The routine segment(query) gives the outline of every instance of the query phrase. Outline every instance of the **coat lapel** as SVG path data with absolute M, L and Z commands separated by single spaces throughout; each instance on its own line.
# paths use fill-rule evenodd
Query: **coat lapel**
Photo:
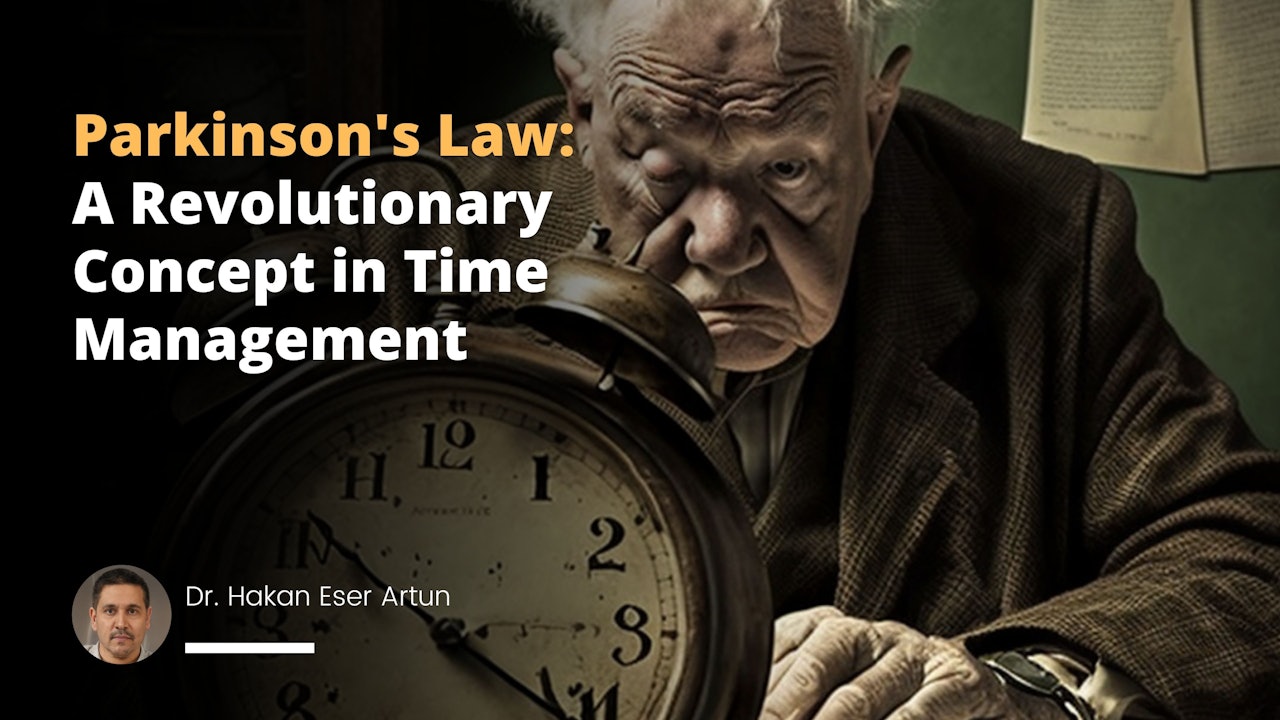
M 976 414 L 969 402 L 931 373 L 926 367 L 897 350 L 889 349 L 872 357 L 855 373 L 860 389 L 854 392 L 854 414 L 845 455 L 838 529 L 838 573 L 835 603 L 860 616 L 876 618 L 891 616 L 903 595 L 906 572 L 920 550 L 926 533 L 954 484 L 972 471 Z
M 969 400 L 934 373 L 931 364 L 974 318 L 978 300 L 967 278 L 969 237 L 974 233 L 953 194 L 941 183 L 902 134 L 892 130 L 877 164 L 876 197 L 863 221 L 845 314 L 852 322 L 852 347 L 843 348 L 842 355 L 853 358 L 851 403 L 839 513 L 836 604 L 857 615 L 873 618 L 893 616 L 911 589 L 904 586 L 909 568 L 922 550 L 928 528 L 940 521 L 936 512 L 948 502 L 948 491 L 974 472 L 977 413 Z M 931 555 L 944 558 L 949 548 L 930 548 Z

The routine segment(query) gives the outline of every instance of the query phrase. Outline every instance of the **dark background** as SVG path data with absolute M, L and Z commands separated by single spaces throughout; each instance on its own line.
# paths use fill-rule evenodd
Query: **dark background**
M 241 2 L 99 2 L 48 21 L 60 31 L 54 62 L 40 62 L 39 90 L 49 98 L 49 115 L 40 128 L 55 156 L 52 189 L 40 190 L 52 212 L 53 237 L 39 241 L 40 289 L 33 294 L 53 317 L 36 319 L 52 337 L 53 357 L 39 358 L 34 372 L 52 379 L 56 400 L 36 403 L 42 417 L 41 452 L 58 466 L 57 480 L 34 479 L 36 520 L 52 540 L 44 568 L 53 577 L 43 639 L 66 691 L 45 695 L 51 709 L 78 711 L 85 717 L 180 718 L 188 714 L 180 690 L 180 671 L 199 673 L 204 658 L 184 656 L 182 642 L 201 639 L 198 629 L 184 628 L 180 617 L 154 657 L 132 667 L 111 667 L 85 654 L 66 618 L 79 584 L 108 565 L 131 564 L 159 575 L 175 603 L 181 603 L 186 580 L 179 569 L 163 567 L 157 529 L 183 466 L 232 405 L 222 406 L 188 422 L 178 422 L 171 408 L 175 386 L 192 367 L 183 363 L 119 361 L 74 362 L 74 317 L 124 317 L 126 327 L 175 325 L 181 297 L 144 293 L 87 295 L 76 286 L 72 272 L 76 257 L 87 248 L 105 249 L 114 258 L 222 258 L 261 234 L 296 229 L 238 224 L 131 226 L 129 187 L 136 180 L 160 182 L 169 196 L 178 190 L 275 190 L 278 178 L 292 178 L 295 188 L 316 187 L 342 158 L 115 158 L 102 142 L 85 158 L 74 157 L 75 114 L 96 113 L 113 123 L 172 122 L 174 112 L 185 110 L 193 123 L 223 109 L 227 122 L 364 122 L 373 127 L 376 113 L 388 113 L 390 123 L 418 122 L 423 142 L 434 137 L 441 113 L 453 113 L 456 126 L 500 117 L 527 101 L 556 92 L 548 45 L 492 2 L 453 3 L 446 14 L 435 3 L 351 0 Z M 84 182 L 104 181 L 116 224 L 70 225 Z
M 114 257 L 220 257 L 255 237 L 249 226 L 131 226 L 127 191 L 132 180 L 160 181 L 168 191 L 273 188 L 278 177 L 315 187 L 338 161 L 334 158 L 114 158 L 100 147 L 88 158 L 73 158 L 75 113 L 100 113 L 110 122 L 168 122 L 179 109 L 197 119 L 221 108 L 229 121 L 368 122 L 381 111 L 396 122 L 419 122 L 426 137 L 441 113 L 453 113 L 457 125 L 500 117 L 526 101 L 559 91 L 551 73 L 550 48 L 491 1 L 452 3 L 446 16 L 437 3 L 353 0 L 236 2 L 101 2 L 47 20 L 58 32 L 20 72 L 35 72 L 49 115 L 40 126 L 40 145 L 53 149 L 55 174 L 38 205 L 52 208 L 50 237 L 29 242 L 38 270 L 32 315 L 50 337 L 51 356 L 37 356 L 36 383 L 38 454 L 56 472 L 24 479 L 34 499 L 19 506 L 24 516 L 30 508 L 50 551 L 42 564 L 52 576 L 45 645 L 67 690 L 47 696 L 52 708 L 82 711 L 84 717 L 183 717 L 178 672 L 200 667 L 182 652 L 182 642 L 200 635 L 177 622 L 155 657 L 133 668 L 107 667 L 77 648 L 74 629 L 67 627 L 67 608 L 82 580 L 109 564 L 134 564 L 159 574 L 174 601 L 180 603 L 185 578 L 160 566 L 154 530 L 184 463 L 222 415 L 219 409 L 186 424 L 177 422 L 170 408 L 179 363 L 75 362 L 72 317 L 125 317 L 127 325 L 173 325 L 180 297 L 160 295 L 85 294 L 75 286 L 71 270 L 80 251 L 102 247 Z M 1191 347 L 1240 392 L 1245 414 L 1265 443 L 1280 445 L 1280 380 L 1273 371 L 1280 332 L 1280 209 L 1280 170 L 1266 169 L 1195 179 L 1121 170 L 1140 206 L 1140 252 L 1164 293 L 1171 320 Z M 917 50 L 906 81 L 1017 127 L 1020 123 L 1030 4 L 973 0 L 939 6 L 899 34 Z M 89 179 L 107 182 L 117 225 L 69 225 L 81 187 Z

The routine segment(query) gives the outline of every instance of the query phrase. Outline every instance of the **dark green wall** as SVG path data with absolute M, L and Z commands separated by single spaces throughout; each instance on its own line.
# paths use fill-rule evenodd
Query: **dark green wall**
M 1280 168 L 1218 173 L 1198 178 L 1113 168 L 1131 187 L 1139 212 L 1138 244 L 1140 256 L 1163 293 L 1167 315 L 1185 343 L 1235 390 L 1252 429 L 1269 446 L 1280 449 L 1280 375 L 1276 358 L 1280 345 L 1280 177 Z M 1002 0 L 936 0 L 928 10 L 894 30 L 892 41 L 910 45 L 915 52 L 905 83 L 948 99 L 963 108 L 1020 129 L 1024 106 L 1031 3 Z

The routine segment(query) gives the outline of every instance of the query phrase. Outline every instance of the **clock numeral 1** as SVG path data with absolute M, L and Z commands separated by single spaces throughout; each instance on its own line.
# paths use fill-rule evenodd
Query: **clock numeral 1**
M 374 500 L 386 500 L 383 490 L 385 462 L 387 457 L 386 453 L 368 453 L 374 460 L 373 473 L 371 477 L 360 476 L 361 457 L 348 457 L 346 464 L 345 493 L 340 498 L 345 500 L 356 499 L 356 487 L 358 483 L 370 481 L 372 489 L 369 499 Z
M 628 660 L 623 660 L 623 651 L 621 647 L 615 647 L 611 654 L 616 663 L 624 667 L 636 664 L 645 658 L 650 654 L 653 642 L 651 637 L 642 629 L 649 619 L 648 614 L 640 607 L 630 604 L 625 604 L 618 609 L 614 617 L 614 622 L 618 627 L 635 635 L 639 641 L 640 645 L 634 657 Z
M 473 465 L 473 456 L 450 458 L 451 450 L 455 452 L 469 447 L 476 440 L 476 432 L 473 425 L 467 420 L 459 418 L 450 422 L 444 427 L 443 440 L 447 447 L 437 453 L 437 423 L 423 423 L 424 435 L 421 467 L 431 469 L 462 470 L 471 470 Z
M 613 518 L 601 516 L 593 520 L 590 526 L 591 533 L 597 537 L 606 537 L 605 544 L 589 556 L 588 567 L 588 575 L 596 571 L 609 571 L 626 572 L 626 563 L 602 558 L 602 555 L 621 544 L 625 536 L 625 529 L 621 522 Z
M 286 711 L 281 720 L 315 720 L 315 716 L 303 707 L 311 695 L 310 688 L 305 684 L 295 681 L 291 681 L 284 684 L 277 693 L 276 698 L 277 705 L 280 709 Z
M 311 522 L 307 520 L 286 520 L 281 522 L 276 568 L 281 569 L 304 569 L 308 567 L 308 556 L 314 557 L 321 565 L 326 564 L 332 546 L 328 539 L 323 539 L 323 546 L 318 546 L 311 538 Z
M 548 492 L 549 470 L 549 457 L 545 454 L 533 456 L 534 466 L 534 491 L 532 501 L 551 501 Z

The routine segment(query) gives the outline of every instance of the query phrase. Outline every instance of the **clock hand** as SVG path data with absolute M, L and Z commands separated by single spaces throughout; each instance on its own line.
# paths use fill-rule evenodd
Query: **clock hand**
M 443 619 L 433 628 L 432 637 L 441 647 L 459 647 L 470 655 L 505 682 L 543 709 L 560 720 L 571 720 L 559 704 L 538 694 L 502 668 L 467 642 L 467 635 L 462 620 Z
M 371 580 L 376 584 L 385 588 L 391 585 L 378 577 L 376 573 L 366 564 L 358 552 L 348 547 L 336 539 L 332 527 L 313 512 L 308 510 L 307 515 L 327 543 L 337 551 L 340 555 L 354 564 Z M 433 627 L 436 621 L 430 614 L 415 605 L 402 605 L 414 613 L 426 622 L 429 627 Z
M 521 636 L 527 636 L 530 631 L 553 631 L 568 632 L 574 634 L 588 632 L 594 637 L 598 637 L 602 633 L 599 625 L 576 622 L 564 624 L 557 624 L 534 621 L 516 621 L 494 620 L 472 630 L 469 634 L 485 639 L 493 631 L 507 628 L 518 629 Z
M 559 720 L 570 720 L 564 710 L 536 693 L 468 643 L 463 620 L 451 618 L 434 619 L 429 613 L 414 605 L 402 605 L 424 620 L 430 629 L 432 639 L 442 648 L 458 647 L 503 681 Z M 335 537 L 332 526 L 309 509 L 306 514 L 327 543 L 344 558 L 352 562 L 373 582 L 384 587 L 390 587 L 364 561 L 359 553 L 343 544 Z

